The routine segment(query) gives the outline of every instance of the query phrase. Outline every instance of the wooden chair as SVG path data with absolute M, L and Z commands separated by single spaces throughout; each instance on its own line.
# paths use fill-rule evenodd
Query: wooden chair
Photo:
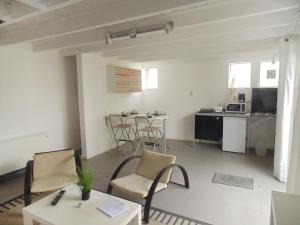
M 141 156 L 133 156 L 127 159 L 121 163 L 114 173 L 109 184 L 107 191 L 108 195 L 112 193 L 112 189 L 114 188 L 121 192 L 128 194 L 133 197 L 142 198 L 146 200 L 144 211 L 144 217 L 143 219 L 145 223 L 149 223 L 149 216 L 153 195 L 161 190 L 166 189 L 170 181 L 173 168 L 175 167 L 179 168 L 183 175 L 185 184 L 184 185 L 172 182 L 173 183 L 184 187 L 188 189 L 189 187 L 189 180 L 188 175 L 186 171 L 181 165 L 175 164 L 176 156 L 167 155 L 150 151 L 144 150 Z M 120 171 L 127 163 L 136 158 L 140 158 L 138 166 L 135 173 L 121 178 L 117 178 Z
M 33 160 L 28 161 L 26 165 L 25 173 L 24 190 L 24 196 L 25 206 L 30 205 L 31 203 L 31 193 L 35 193 L 53 191 L 67 186 L 75 181 L 78 177 L 77 172 L 77 167 L 81 168 L 81 162 L 79 154 L 72 149 L 66 149 L 68 150 L 63 150 L 47 152 L 37 153 L 34 155 Z
M 112 131 L 112 133 L 118 149 L 120 148 L 120 142 L 130 142 L 133 148 L 134 149 L 135 149 L 134 142 L 134 140 L 131 140 L 130 136 L 130 132 L 133 131 L 133 133 L 136 140 L 136 135 L 132 124 L 127 123 L 127 117 L 124 117 L 120 114 L 110 114 L 108 117 L 109 121 Z

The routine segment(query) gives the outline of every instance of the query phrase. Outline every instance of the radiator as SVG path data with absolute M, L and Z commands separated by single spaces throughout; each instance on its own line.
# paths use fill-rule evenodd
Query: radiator
M 48 137 L 46 133 L 37 133 L 4 139 L 0 140 L 0 176 L 23 168 L 26 166 L 27 161 L 33 158 L 34 153 L 39 152 L 45 152 L 49 150 Z

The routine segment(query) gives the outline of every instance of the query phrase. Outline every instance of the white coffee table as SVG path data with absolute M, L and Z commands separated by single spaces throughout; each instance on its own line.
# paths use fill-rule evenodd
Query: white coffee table
M 81 201 L 79 188 L 75 185 L 71 185 L 65 188 L 66 192 L 62 198 L 57 204 L 56 206 L 51 206 L 51 202 L 58 192 L 56 192 L 24 208 L 23 209 L 23 217 L 24 225 L 33 225 L 33 221 L 36 221 L 44 225 L 125 225 L 129 224 L 136 225 L 141 225 L 142 220 L 141 217 L 141 205 L 103 193 L 93 190 L 91 192 L 90 199 L 87 201 Z M 126 205 L 126 210 L 119 215 L 113 218 L 107 216 L 96 208 L 101 202 L 110 200 L 112 199 L 117 199 Z M 83 202 L 83 207 L 79 208 L 75 207 L 79 202 Z

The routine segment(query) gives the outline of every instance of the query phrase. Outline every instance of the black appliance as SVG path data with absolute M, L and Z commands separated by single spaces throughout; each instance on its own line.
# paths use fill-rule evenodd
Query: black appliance
M 238 96 L 238 102 L 241 103 L 245 103 L 245 93 L 239 93 Z
M 265 113 L 276 114 L 277 108 L 277 88 L 253 88 L 252 91 L 251 110 L 252 113 Z

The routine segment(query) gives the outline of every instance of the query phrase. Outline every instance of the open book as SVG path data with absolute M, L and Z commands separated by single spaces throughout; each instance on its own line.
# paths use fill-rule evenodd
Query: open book
M 112 199 L 103 202 L 99 205 L 97 207 L 98 211 L 99 210 L 108 216 L 112 218 L 119 215 L 120 214 L 126 209 L 126 205 L 122 202 L 116 199 Z

